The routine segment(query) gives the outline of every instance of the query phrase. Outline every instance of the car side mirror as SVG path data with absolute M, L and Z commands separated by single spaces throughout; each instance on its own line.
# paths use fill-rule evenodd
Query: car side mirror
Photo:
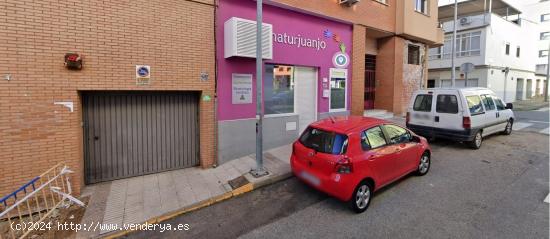
M 511 103 L 507 103 L 505 108 L 508 109 L 512 110 L 513 108 L 513 104 Z
M 411 141 L 413 142 L 420 143 L 421 141 L 420 137 L 415 135 L 414 137 L 413 135 Z

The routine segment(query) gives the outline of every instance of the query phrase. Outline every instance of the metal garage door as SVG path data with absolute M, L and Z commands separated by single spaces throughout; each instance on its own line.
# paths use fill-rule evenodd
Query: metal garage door
M 82 93 L 83 105 L 84 139 L 85 175 L 86 183 L 93 183 L 195 166 L 199 164 L 198 95 L 194 93 L 175 93 L 171 92 L 153 93 L 138 92 L 122 93 Z

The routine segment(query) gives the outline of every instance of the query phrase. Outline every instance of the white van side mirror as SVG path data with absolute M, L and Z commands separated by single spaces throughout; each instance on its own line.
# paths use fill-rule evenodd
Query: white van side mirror
M 512 110 L 513 108 L 513 104 L 511 103 L 507 103 L 505 108 L 508 109 Z

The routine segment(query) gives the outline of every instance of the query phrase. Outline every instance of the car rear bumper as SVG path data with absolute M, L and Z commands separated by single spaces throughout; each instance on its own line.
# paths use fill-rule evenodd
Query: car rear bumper
M 328 194 L 331 196 L 343 201 L 348 201 L 352 194 L 355 189 L 356 183 L 352 176 L 353 175 L 346 174 L 330 173 L 330 175 L 325 175 L 310 169 L 308 165 L 301 161 L 296 159 L 296 157 L 292 154 L 290 161 L 292 172 L 296 177 L 302 181 L 318 190 Z M 312 181 L 311 177 L 318 179 L 318 181 Z M 308 177 L 304 177 L 304 171 Z
M 426 126 L 422 126 L 410 124 L 405 125 L 415 133 L 419 135 L 423 136 L 427 138 L 434 138 L 432 137 L 444 138 L 457 141 L 471 141 L 474 139 L 476 131 L 475 129 L 453 130 Z

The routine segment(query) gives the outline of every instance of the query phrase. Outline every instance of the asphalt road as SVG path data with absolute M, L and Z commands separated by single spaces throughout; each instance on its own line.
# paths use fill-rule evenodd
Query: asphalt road
M 516 121 L 515 128 L 516 128 L 522 131 L 532 131 L 541 133 L 546 134 L 550 134 L 550 119 L 549 121 L 550 116 L 549 107 L 545 107 L 540 109 L 531 111 L 515 111 L 514 113 L 516 117 Z
M 549 136 L 540 133 L 520 131 L 508 136 L 498 135 L 487 138 L 480 150 L 472 150 L 459 143 L 440 141 L 432 143 L 433 151 L 432 168 L 425 177 L 409 176 L 376 193 L 368 210 L 362 214 L 355 214 L 341 202 L 316 191 L 293 178 L 266 187 L 212 206 L 166 221 L 171 224 L 187 223 L 191 229 L 180 232 L 137 232 L 126 236 L 132 238 L 277 238 L 549 238 L 549 205 L 543 201 L 549 192 Z

